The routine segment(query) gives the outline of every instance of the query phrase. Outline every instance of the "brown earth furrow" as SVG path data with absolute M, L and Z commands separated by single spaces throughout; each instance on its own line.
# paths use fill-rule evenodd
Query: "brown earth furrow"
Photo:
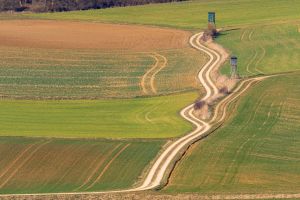
M 47 144 L 51 142 L 51 140 L 47 141 L 37 146 L 28 156 L 29 157 L 27 157 L 16 167 L 14 169 L 10 175 L 0 184 L 0 188 L 4 188 L 2 187 L 5 186 L 16 173 L 28 162 L 26 161 L 29 161 L 37 151 Z
M 104 168 L 102 171 L 92 184 L 87 187 L 86 189 L 89 189 L 93 187 L 101 178 L 109 168 L 114 161 L 124 150 L 128 148 L 131 144 L 130 143 L 128 144 L 121 149 L 110 161 Z
M 15 164 L 16 163 L 21 159 L 24 155 L 25 154 L 31 149 L 32 149 L 34 145 L 35 145 L 37 144 L 32 144 L 30 145 L 21 152 L 19 154 L 6 168 L 5 170 L 1 172 L 0 177 L 1 179 L 9 170 L 13 169 L 12 168 Z
M 122 145 L 120 144 L 116 145 L 115 147 L 105 154 L 105 156 L 101 158 L 99 162 L 97 163 L 95 168 L 94 169 L 82 184 L 82 185 L 75 189 L 74 191 L 76 191 L 82 188 L 88 184 L 95 175 L 100 168 L 107 159 L 108 158 L 109 158 L 112 153 Z M 97 161 L 96 159 L 95 161 Z

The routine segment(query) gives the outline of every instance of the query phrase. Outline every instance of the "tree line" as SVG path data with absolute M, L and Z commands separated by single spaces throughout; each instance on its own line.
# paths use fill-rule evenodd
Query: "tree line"
M 140 5 L 152 3 L 161 3 L 179 1 L 185 1 L 183 0 L 0 0 L 0 11 L 22 11 L 45 12 L 55 12 L 66 11 L 79 10 L 96 9 L 114 7 L 131 6 L 136 5 Z

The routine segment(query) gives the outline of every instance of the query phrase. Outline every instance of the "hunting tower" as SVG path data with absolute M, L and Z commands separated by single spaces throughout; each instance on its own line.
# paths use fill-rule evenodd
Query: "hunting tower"
M 216 16 L 215 12 L 208 12 L 208 29 L 214 36 L 216 32 Z
M 231 56 L 230 62 L 231 66 L 231 78 L 238 78 L 237 63 L 237 57 L 235 56 Z

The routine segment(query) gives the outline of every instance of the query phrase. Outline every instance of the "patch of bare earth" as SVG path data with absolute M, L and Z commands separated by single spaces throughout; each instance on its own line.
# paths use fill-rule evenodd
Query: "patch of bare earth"
M 171 49 L 186 47 L 188 44 L 189 33 L 184 31 L 159 28 L 128 25 L 120 25 L 82 22 L 67 22 L 40 20 L 12 20 L 8 21 L 0 21 L 0 46 L 11 46 L 35 48 L 75 49 L 99 49 L 108 51 L 109 50 L 124 50 L 141 51 Z

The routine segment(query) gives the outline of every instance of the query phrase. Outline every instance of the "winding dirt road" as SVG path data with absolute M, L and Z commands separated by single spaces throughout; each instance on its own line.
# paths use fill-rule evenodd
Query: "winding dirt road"
M 15 197 L 20 196 L 24 197 L 33 196 L 41 196 L 61 195 L 65 196 L 72 195 L 90 195 L 135 192 L 148 190 L 157 188 L 161 186 L 169 175 L 171 171 L 172 165 L 176 162 L 192 143 L 206 136 L 212 132 L 212 130 L 219 126 L 223 122 L 226 117 L 226 113 L 228 104 L 234 101 L 250 87 L 268 77 L 257 77 L 255 78 L 247 79 L 241 82 L 237 88 L 229 95 L 219 102 L 216 107 L 212 117 L 209 121 L 204 121 L 197 118 L 193 115 L 193 104 L 190 105 L 183 109 L 180 113 L 183 118 L 192 123 L 196 127 L 193 131 L 170 144 L 158 157 L 148 172 L 146 178 L 140 186 L 131 189 L 97 192 L 82 192 L 60 193 L 29 194 L 0 195 L 0 197 Z M 206 91 L 206 95 L 201 99 L 204 101 L 218 94 L 218 89 L 211 79 L 210 74 L 213 69 L 218 65 L 221 60 L 221 56 L 216 52 L 208 48 L 199 42 L 203 34 L 202 32 L 192 36 L 189 41 L 191 46 L 207 54 L 209 57 L 208 61 L 198 74 L 198 79 L 204 87 Z M 218 198 L 225 199 L 234 199 L 238 196 L 230 195 L 226 195 L 224 196 L 217 196 Z M 245 194 L 245 195 L 239 195 L 237 199 L 249 199 L 249 195 Z M 282 198 L 287 198 L 292 197 L 288 193 L 280 196 Z M 274 195 L 268 195 L 267 198 L 277 198 L 276 194 Z M 251 199 L 258 199 L 262 196 L 253 196 L 252 194 Z

